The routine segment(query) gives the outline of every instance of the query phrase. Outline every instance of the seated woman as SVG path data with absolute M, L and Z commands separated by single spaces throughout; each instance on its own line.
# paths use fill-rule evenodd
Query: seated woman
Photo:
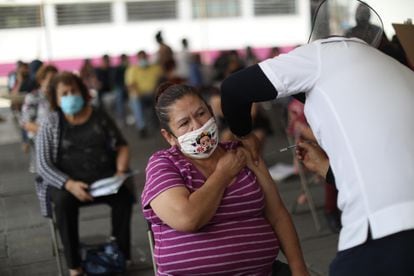
M 37 191 L 41 204 L 42 214 L 49 217 L 51 213 L 49 199 L 53 200 L 58 230 L 63 244 L 66 261 L 71 275 L 78 275 L 82 273 L 79 249 L 78 216 L 80 206 L 95 203 L 107 203 L 112 209 L 112 234 L 117 240 L 120 248 L 125 255 L 126 259 L 130 259 L 130 223 L 133 198 L 128 189 L 123 185 L 116 194 L 94 198 L 88 192 L 89 185 L 97 180 L 125 173 L 129 166 L 129 151 L 125 140 L 113 122 L 104 111 L 92 107 L 89 103 L 89 91 L 79 77 L 71 73 L 64 72 L 57 75 L 52 79 L 49 92 L 50 107 L 52 111 L 42 125 L 37 135 L 37 162 L 39 176 L 36 185 Z
M 152 154 L 146 169 L 146 182 L 142 195 L 142 205 L 144 216 L 151 224 L 155 242 L 154 255 L 158 269 L 157 275 L 236 275 L 272 275 L 272 267 L 281 248 L 286 256 L 293 275 L 308 275 L 294 226 L 262 159 L 258 166 L 254 165 L 247 151 L 240 147 L 238 142 L 219 143 L 217 126 L 210 108 L 196 90 L 191 86 L 165 83 L 158 88 L 156 100 L 156 110 L 161 126 L 161 134 L 172 147 Z

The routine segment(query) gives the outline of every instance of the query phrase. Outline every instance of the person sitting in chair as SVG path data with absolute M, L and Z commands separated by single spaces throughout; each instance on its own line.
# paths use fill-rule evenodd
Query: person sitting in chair
M 248 152 L 236 142 L 219 143 L 217 125 L 211 109 L 195 88 L 185 85 L 165 83 L 158 88 L 156 99 L 156 110 L 161 126 L 161 134 L 172 147 L 154 153 L 149 160 L 146 170 L 146 183 L 141 197 L 144 216 L 150 223 L 155 242 L 155 257 L 158 275 L 211 275 L 271 275 L 277 265 L 276 259 L 280 247 L 287 258 L 292 275 L 309 275 L 303 258 L 295 228 L 263 160 L 255 167 Z
M 89 103 L 90 97 L 86 86 L 79 77 L 71 73 L 63 72 L 54 77 L 51 82 L 49 93 L 50 106 L 52 111 L 41 126 L 36 140 L 38 175 L 36 186 L 37 192 L 41 205 L 42 215 L 51 217 L 51 208 L 49 198 L 53 203 L 57 226 L 64 249 L 65 256 L 70 275 L 82 275 L 81 262 L 79 254 L 79 242 L 78 223 L 79 207 L 95 203 L 106 203 L 112 207 L 112 234 L 116 239 L 126 259 L 130 259 L 130 225 L 133 200 L 132 193 L 123 185 L 116 194 L 94 198 L 88 193 L 89 185 L 98 180 L 116 175 L 123 175 L 129 167 L 129 151 L 125 140 L 114 123 L 103 110 L 93 108 Z

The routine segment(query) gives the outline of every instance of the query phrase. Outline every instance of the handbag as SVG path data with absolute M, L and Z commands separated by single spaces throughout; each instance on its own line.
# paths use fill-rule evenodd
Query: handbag
M 88 275 L 112 275 L 115 273 L 121 273 L 125 272 L 126 268 L 126 261 L 124 255 L 120 250 L 116 242 L 115 238 L 111 237 L 109 241 L 105 243 L 92 248 L 85 249 L 84 255 L 85 255 L 82 265 L 84 272 Z

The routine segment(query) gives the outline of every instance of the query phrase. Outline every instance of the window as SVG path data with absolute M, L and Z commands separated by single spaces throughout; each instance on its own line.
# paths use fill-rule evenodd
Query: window
M 129 2 L 126 3 L 127 13 L 127 21 L 131 22 L 132 21 L 153 20 L 172 19 L 177 18 L 177 1 L 173 1 L 169 0 L 165 1 L 161 0 L 162 1 L 151 1 Z
M 239 0 L 192 0 L 193 18 L 210 18 L 231 17 L 235 17 L 240 16 L 241 10 Z
M 41 27 L 41 6 L 37 5 L 38 6 L 0 6 L 0 29 L 20 28 L 37 27 Z
M 254 14 L 257 15 L 275 15 L 292 14 L 296 13 L 296 1 L 298 0 L 254 0 Z
M 68 25 L 87 24 L 104 23 L 108 23 L 112 21 L 111 3 L 77 3 L 75 4 L 60 4 L 56 5 L 56 11 L 57 25 Z

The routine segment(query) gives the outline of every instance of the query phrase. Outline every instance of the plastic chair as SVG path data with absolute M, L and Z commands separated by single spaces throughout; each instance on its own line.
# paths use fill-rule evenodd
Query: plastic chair
M 63 265 L 62 261 L 63 253 L 63 249 L 64 248 L 60 247 L 60 244 L 58 236 L 58 230 L 56 222 L 56 218 L 55 216 L 53 202 L 51 202 L 52 206 L 51 218 L 49 218 L 49 225 L 51 233 L 52 239 L 52 251 L 54 256 L 55 256 L 58 272 L 58 276 L 62 276 L 66 274 L 63 273 Z M 101 205 L 105 205 L 101 203 L 96 204 L 88 205 L 80 207 L 80 210 L 86 208 L 91 207 L 95 207 Z
M 49 225 L 51 233 L 52 243 L 52 252 L 55 257 L 58 271 L 58 276 L 63 276 L 63 267 L 62 260 L 63 250 L 59 247 L 58 232 L 54 210 L 54 205 L 52 201 L 51 203 L 52 207 L 51 218 L 49 218 Z M 136 171 L 131 173 L 135 176 L 134 177 L 128 178 L 123 185 L 124 185 L 130 190 L 133 195 L 133 199 L 135 204 L 137 201 L 137 195 L 136 179 L 140 172 Z M 102 204 L 92 204 L 90 205 L 83 206 L 79 209 L 96 206 Z

